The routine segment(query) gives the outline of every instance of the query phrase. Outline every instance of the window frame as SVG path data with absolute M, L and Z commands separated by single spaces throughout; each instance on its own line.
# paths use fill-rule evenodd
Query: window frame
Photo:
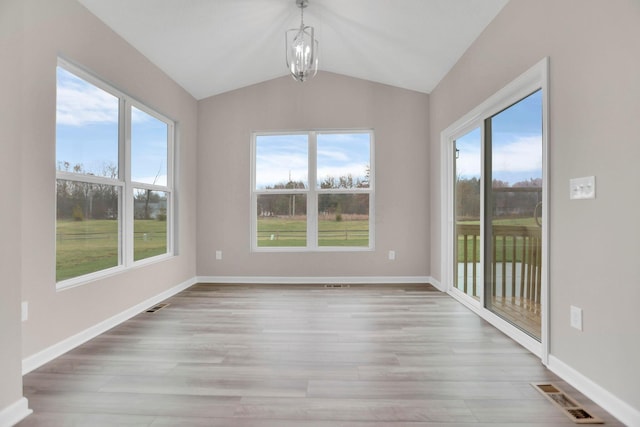
M 250 201 L 251 222 L 250 233 L 250 247 L 252 252 L 362 252 L 375 251 L 375 134 L 373 129 L 364 129 L 344 129 L 285 131 L 254 131 L 251 135 L 251 160 Z M 318 187 L 317 166 L 317 137 L 322 134 L 367 134 L 369 138 L 369 188 L 335 188 L 323 189 Z M 308 144 L 307 177 L 307 189 L 281 189 L 259 190 L 256 186 L 256 145 L 258 136 L 277 136 L 280 135 L 306 135 Z M 369 194 L 368 246 L 318 246 L 319 223 L 318 218 L 318 197 L 323 194 Z M 258 246 L 257 229 L 258 216 L 257 211 L 257 196 L 266 194 L 304 194 L 307 198 L 307 213 L 306 246 L 287 246 L 265 247 Z
M 81 183 L 111 185 L 119 188 L 118 207 L 118 265 L 62 280 L 56 280 L 56 289 L 61 290 L 81 285 L 145 265 L 165 260 L 175 256 L 174 242 L 175 238 L 175 196 L 174 181 L 176 125 L 175 121 L 102 80 L 86 69 L 66 59 L 58 57 L 56 69 L 61 68 L 79 78 L 117 98 L 118 102 L 118 178 L 111 178 L 58 170 L 57 150 L 55 156 L 56 184 L 60 179 Z M 147 184 L 131 180 L 131 145 L 132 111 L 134 107 L 167 125 L 167 185 Z M 167 238 L 166 245 L 167 249 L 165 253 L 134 261 L 134 224 L 135 208 L 134 189 L 140 189 L 164 192 L 167 196 L 167 209 L 166 216 Z M 57 261 L 57 213 L 56 213 L 54 233 L 56 244 L 55 257 Z M 54 206 L 57 206 L 57 197 L 54 193 Z M 59 82 L 56 78 L 56 89 Z

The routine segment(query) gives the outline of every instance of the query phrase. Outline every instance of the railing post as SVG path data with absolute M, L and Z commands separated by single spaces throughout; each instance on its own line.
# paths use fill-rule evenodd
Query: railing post
M 464 240 L 463 263 L 463 273 L 464 277 L 463 286 L 465 295 L 468 291 L 468 253 L 467 255 L 468 249 L 468 237 L 467 233 L 465 233 L 463 238 Z

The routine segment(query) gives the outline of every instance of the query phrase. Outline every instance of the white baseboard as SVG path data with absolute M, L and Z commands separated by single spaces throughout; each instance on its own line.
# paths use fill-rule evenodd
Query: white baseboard
M 22 374 L 24 375 L 80 345 L 131 318 L 153 305 L 158 303 L 168 298 L 197 283 L 196 278 L 192 278 L 142 302 L 85 330 L 59 342 L 39 352 L 22 359 Z
M 434 283 L 433 278 L 426 276 L 336 276 L 328 277 L 306 276 L 291 277 L 269 276 L 198 276 L 197 281 L 201 283 L 249 284 L 400 284 L 404 283 L 411 284 L 415 284 L 430 283 L 437 287 Z
M 590 399 L 627 426 L 640 426 L 640 410 L 630 405 L 611 393 L 553 355 L 549 355 L 549 369 Z
M 429 275 L 427 282 L 431 284 L 439 290 L 439 291 L 444 292 L 446 293 L 447 291 L 446 287 L 439 281 L 434 278 L 430 276 Z
M 10 405 L 0 410 L 0 427 L 9 427 L 13 426 L 29 415 L 34 411 L 28 408 L 28 402 L 26 398 L 22 397 L 17 401 Z

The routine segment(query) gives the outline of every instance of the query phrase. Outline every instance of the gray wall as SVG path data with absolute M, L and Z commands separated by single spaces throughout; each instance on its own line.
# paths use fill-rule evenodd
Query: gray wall
M 636 408 L 640 408 L 640 342 L 638 335 L 640 289 L 636 267 L 640 252 L 634 237 L 640 235 L 640 226 L 633 216 L 640 206 L 639 193 L 635 187 L 640 175 L 632 160 L 640 156 L 640 103 L 639 64 L 640 4 L 637 0 L 513 0 L 509 3 L 430 96 L 324 72 L 303 86 L 285 77 L 196 102 L 188 94 L 73 0 L 2 0 L 0 12 L 0 44 L 9 59 L 0 71 L 3 88 L 3 135 L 0 147 L 0 166 L 3 182 L 14 182 L 19 191 L 6 191 L 0 257 L 2 272 L 0 318 L 0 410 L 22 397 L 19 361 L 196 275 L 232 277 L 415 276 L 440 276 L 440 131 L 547 55 L 551 60 L 551 195 L 551 354 Z M 54 210 L 55 68 L 58 53 L 85 66 L 115 86 L 179 122 L 178 176 L 179 216 L 179 257 L 61 292 L 55 290 Z M 376 133 L 376 251 L 358 253 L 250 253 L 249 212 L 250 131 L 343 128 L 373 128 Z M 597 178 L 598 199 L 589 201 L 568 201 L 568 178 L 594 174 Z M 584 332 L 577 332 L 568 325 L 570 303 L 584 308 Z M 19 301 L 30 301 L 30 320 L 19 324 Z M 386 258 L 389 249 L 398 251 L 394 263 Z M 224 260 L 214 261 L 215 249 L 224 251 Z
M 25 125 L 20 129 L 21 155 L 14 180 L 20 188 L 23 200 L 6 211 L 20 210 L 23 225 L 16 229 L 23 248 L 18 253 L 22 263 L 22 299 L 29 302 L 29 320 L 23 323 L 23 357 L 28 357 L 195 276 L 195 175 L 197 102 L 138 52 L 120 38 L 74 0 L 35 1 L 25 0 L 24 64 L 22 75 L 24 86 L 21 97 L 25 105 L 22 118 Z M 179 246 L 180 255 L 169 260 L 140 267 L 121 274 L 62 291 L 56 291 L 55 278 L 55 128 L 56 94 L 56 62 L 60 54 L 94 72 L 97 76 L 162 113 L 178 121 L 180 136 L 178 144 Z M 7 149 L 2 145 L 3 159 Z
M 550 282 L 551 354 L 569 366 L 636 408 L 640 408 L 640 336 L 639 283 L 638 274 L 640 223 L 636 217 L 640 207 L 640 172 L 636 159 L 640 158 L 640 2 L 636 0 L 535 0 L 512 0 L 508 4 L 431 94 L 431 136 L 430 179 L 432 200 L 440 200 L 440 132 L 456 120 L 544 57 L 550 56 Z M 597 198 L 593 200 L 569 201 L 569 178 L 596 175 Z M 439 209 L 431 209 L 432 250 L 431 255 L 431 275 L 441 278 L 439 245 L 442 220 Z M 584 332 L 569 328 L 569 305 L 576 305 L 584 310 Z
M 20 315 L 21 283 L 20 254 L 22 245 L 20 208 L 21 192 L 15 190 L 3 191 L 3 207 L 0 215 L 2 226 L 2 237 L 0 241 L 0 312 L 0 395 L 0 412 L 22 398 L 21 353 L 21 330 Z M 20 173 L 20 156 L 22 112 L 21 92 L 22 82 L 21 78 L 23 57 L 22 16 L 22 3 L 18 0 L 0 2 L 0 55 L 4 58 L 13 58 L 11 62 L 0 67 L 0 84 L 2 88 L 0 97 L 2 132 L 0 139 L 0 182 L 5 183 L 4 189 L 8 187 L 7 183 L 15 182 Z
M 428 95 L 334 74 L 321 72 L 313 80 L 300 84 L 288 76 L 212 97 L 198 102 L 198 223 L 197 268 L 199 276 L 304 277 L 351 276 L 425 276 L 429 274 L 429 200 L 428 172 L 424 162 L 428 157 Z M 250 202 L 251 132 L 277 130 L 338 129 L 371 128 L 375 131 L 375 168 L 376 186 L 375 221 L 376 249 L 370 252 L 252 253 L 250 249 Z M 388 261 L 388 250 L 396 250 L 397 261 Z M 223 250 L 223 260 L 215 261 L 215 250 Z

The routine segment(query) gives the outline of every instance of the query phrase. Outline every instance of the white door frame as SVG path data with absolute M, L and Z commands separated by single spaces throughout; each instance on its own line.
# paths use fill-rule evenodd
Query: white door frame
M 549 96 L 548 91 L 549 59 L 545 58 L 539 62 L 450 126 L 441 133 L 441 167 L 442 173 L 441 204 L 442 214 L 441 237 L 442 262 L 441 266 L 442 284 L 449 294 L 513 339 L 541 358 L 543 364 L 548 365 L 549 347 L 549 225 L 548 120 L 548 104 Z M 538 341 L 484 307 L 484 292 L 480 292 L 480 301 L 475 300 L 454 287 L 454 255 L 455 223 L 454 200 L 454 141 L 475 128 L 484 129 L 484 120 L 512 105 L 539 89 L 542 89 L 542 176 L 543 180 L 542 197 L 542 260 L 543 266 L 541 282 L 541 340 Z M 481 241 L 481 259 L 485 259 L 482 254 L 484 243 Z M 484 132 L 481 131 L 483 149 L 484 153 Z M 484 194 L 481 194 L 481 203 L 484 203 Z M 484 184 L 481 182 L 481 191 L 484 192 Z M 481 240 L 485 234 L 481 228 Z M 483 266 L 481 262 L 481 274 L 483 278 Z M 483 169 L 482 173 L 483 181 L 485 173 Z M 483 205 L 480 212 L 484 212 Z

